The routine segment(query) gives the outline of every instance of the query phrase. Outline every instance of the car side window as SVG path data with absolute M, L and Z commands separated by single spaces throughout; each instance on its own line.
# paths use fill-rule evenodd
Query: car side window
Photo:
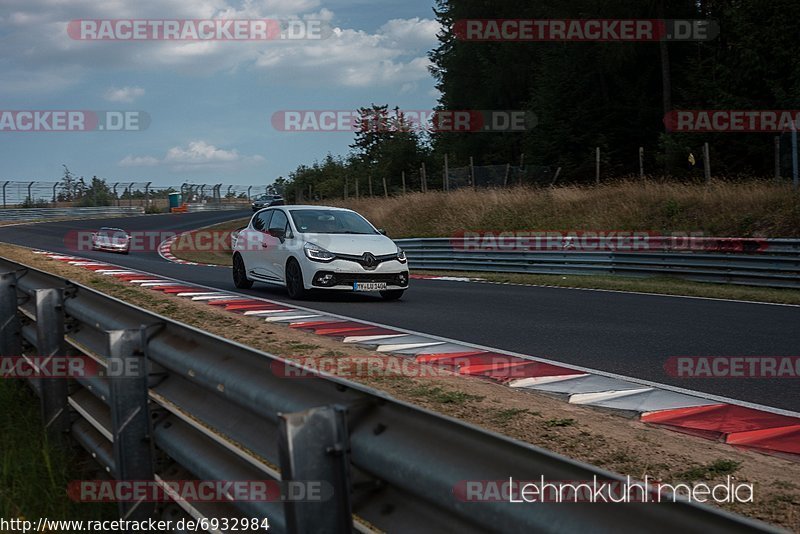
M 264 212 L 260 212 L 255 215 L 253 221 L 253 228 L 259 231 L 266 232 L 269 226 L 272 215 L 275 210 L 269 210 Z
M 287 230 L 288 220 L 286 216 L 282 211 L 274 209 L 275 213 L 268 227 L 271 230 Z

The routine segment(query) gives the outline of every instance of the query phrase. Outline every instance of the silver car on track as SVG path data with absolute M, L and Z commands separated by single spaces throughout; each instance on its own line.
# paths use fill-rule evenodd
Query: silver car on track
M 102 227 L 97 232 L 93 232 L 91 238 L 91 246 L 92 250 L 115 252 L 125 254 L 129 254 L 131 237 L 126 231 L 118 228 L 106 227 Z

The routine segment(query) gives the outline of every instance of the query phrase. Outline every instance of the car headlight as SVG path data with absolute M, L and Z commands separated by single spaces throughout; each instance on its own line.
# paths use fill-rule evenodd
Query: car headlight
M 313 261 L 325 262 L 329 262 L 335 259 L 335 255 L 327 250 L 312 243 L 306 243 L 304 246 L 304 252 L 307 258 Z
M 397 255 L 396 259 L 401 263 L 406 263 L 407 261 L 406 255 L 404 251 L 399 247 L 397 247 Z

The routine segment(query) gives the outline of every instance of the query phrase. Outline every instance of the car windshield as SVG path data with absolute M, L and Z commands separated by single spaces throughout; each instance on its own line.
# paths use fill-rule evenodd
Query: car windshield
M 290 212 L 296 228 L 299 233 L 340 234 L 361 234 L 365 235 L 376 234 L 374 228 L 362 217 L 355 212 L 340 210 L 312 209 L 304 209 L 300 210 L 294 210 Z
M 98 237 L 106 239 L 119 240 L 123 240 L 127 238 L 127 234 L 121 230 L 104 228 L 98 231 Z

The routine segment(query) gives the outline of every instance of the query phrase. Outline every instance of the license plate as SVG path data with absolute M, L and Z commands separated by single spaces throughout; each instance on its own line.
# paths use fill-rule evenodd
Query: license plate
M 354 291 L 381 291 L 386 289 L 386 282 L 354 282 L 353 287 Z

